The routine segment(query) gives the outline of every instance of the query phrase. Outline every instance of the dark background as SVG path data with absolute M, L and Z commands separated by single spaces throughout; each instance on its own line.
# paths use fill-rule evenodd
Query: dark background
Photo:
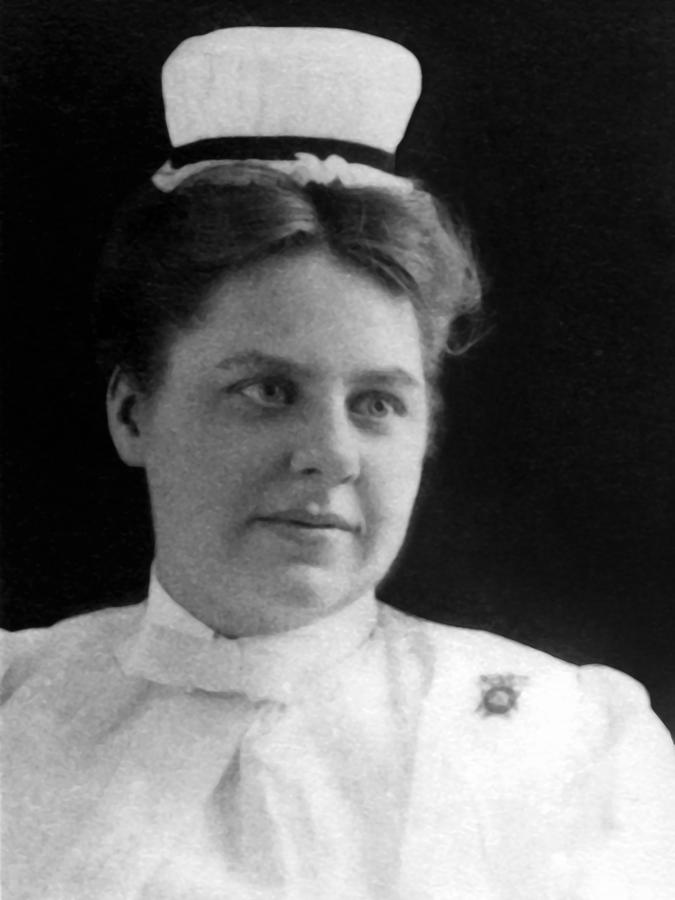
M 486 302 L 495 326 L 487 341 L 447 370 L 447 433 L 436 463 L 436 487 L 427 491 L 404 558 L 382 593 L 394 605 L 441 621 L 491 629 L 576 662 L 601 662 L 622 668 L 645 683 L 662 718 L 675 729 L 675 189 L 675 8 L 669 0 L 555 0 L 356 3 L 299 2 L 191 3 L 181 0 L 5 0 L 3 15 L 3 167 L 5 275 L 3 294 L 3 587 L 5 624 L 12 629 L 46 624 L 79 611 L 141 597 L 152 552 L 142 479 L 117 462 L 104 425 L 104 389 L 92 362 L 88 309 L 95 260 L 114 205 L 164 160 L 166 147 L 159 88 L 160 64 L 181 39 L 227 25 L 331 25 L 370 31 L 401 42 L 420 56 L 426 89 L 399 157 L 402 172 L 416 172 L 469 219 L 491 284 Z

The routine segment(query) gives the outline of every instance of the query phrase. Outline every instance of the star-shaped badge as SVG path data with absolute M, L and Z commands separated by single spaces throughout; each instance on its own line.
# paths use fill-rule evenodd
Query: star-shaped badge
M 485 717 L 495 715 L 509 716 L 513 709 L 517 709 L 518 701 L 523 687 L 528 681 L 527 676 L 520 676 L 509 674 L 481 675 L 479 681 L 481 692 L 481 700 L 475 711 Z

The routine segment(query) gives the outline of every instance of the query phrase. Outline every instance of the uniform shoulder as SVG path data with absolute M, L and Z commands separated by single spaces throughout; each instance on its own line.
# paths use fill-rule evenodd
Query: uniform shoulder
M 671 757 L 671 762 L 675 767 L 675 750 L 670 732 L 652 710 L 648 692 L 642 684 L 628 674 L 604 665 L 586 665 L 578 668 L 577 679 L 581 708 L 586 725 L 586 731 L 589 736 L 595 736 L 595 743 L 600 746 L 616 743 L 629 743 L 637 738 L 643 745 L 652 741 Z
M 382 617 L 392 644 L 423 661 L 427 674 L 427 682 L 440 702 L 470 715 L 479 710 L 484 714 L 518 709 L 523 714 L 518 717 L 541 726 L 545 721 L 547 729 L 555 721 L 570 734 L 575 733 L 578 744 L 593 752 L 605 752 L 609 747 L 631 735 L 651 733 L 656 741 L 668 749 L 672 744 L 668 732 L 651 709 L 648 692 L 637 680 L 618 670 L 600 664 L 576 665 L 545 652 L 493 633 L 426 621 L 387 607 Z
M 57 660 L 83 653 L 89 657 L 114 645 L 136 626 L 145 604 L 137 604 L 132 606 L 107 608 L 62 620 L 49 627 L 26 629 L 13 632 L 0 630 L 0 663 L 2 675 L 2 695 L 5 699 L 21 684 L 38 671 Z

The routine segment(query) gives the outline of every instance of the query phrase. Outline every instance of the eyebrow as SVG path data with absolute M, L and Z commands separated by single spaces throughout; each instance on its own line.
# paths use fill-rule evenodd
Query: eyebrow
M 235 354 L 220 361 L 216 367 L 222 370 L 228 371 L 235 368 L 244 367 L 263 367 L 309 375 L 311 368 L 279 356 L 267 354 L 252 350 Z
M 216 369 L 227 371 L 240 367 L 259 367 L 273 369 L 289 374 L 295 374 L 304 377 L 310 376 L 314 371 L 312 367 L 283 357 L 254 350 L 249 350 L 225 358 L 217 364 Z M 419 389 L 423 388 L 423 383 L 404 368 L 394 366 L 380 369 L 369 369 L 358 371 L 355 376 L 356 381 L 368 381 Z

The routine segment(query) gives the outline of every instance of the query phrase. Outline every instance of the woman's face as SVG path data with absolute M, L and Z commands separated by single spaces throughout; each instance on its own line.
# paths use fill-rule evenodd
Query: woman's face
M 158 391 L 139 405 L 140 440 L 151 495 L 159 579 L 175 599 L 220 632 L 235 635 L 271 632 L 296 627 L 347 604 L 375 586 L 387 572 L 402 545 L 419 485 L 427 439 L 428 413 L 421 344 L 413 308 L 363 272 L 344 265 L 322 250 L 279 256 L 228 278 L 213 292 L 206 312 L 193 329 L 177 337 L 170 348 L 165 379 Z

